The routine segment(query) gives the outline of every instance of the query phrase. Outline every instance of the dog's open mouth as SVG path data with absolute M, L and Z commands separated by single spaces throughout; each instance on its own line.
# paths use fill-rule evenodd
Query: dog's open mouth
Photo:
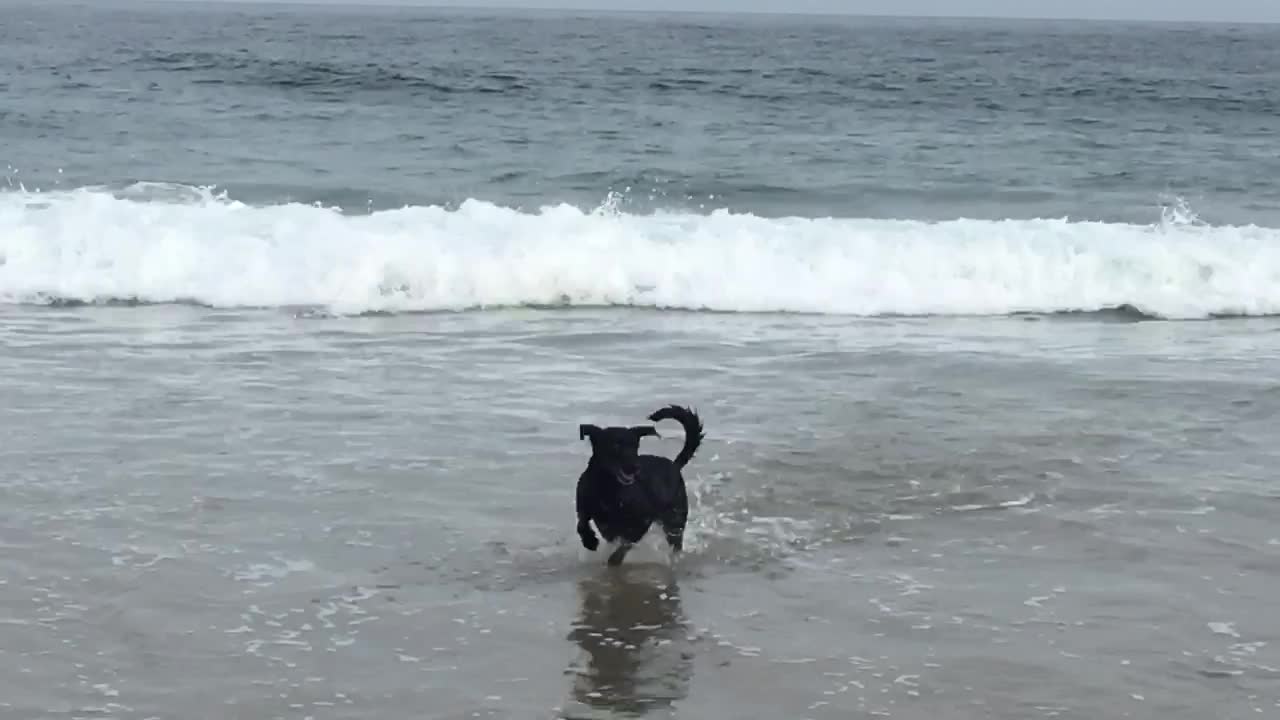
M 615 476 L 619 483 L 623 485 L 631 485 L 635 483 L 636 479 L 636 472 L 633 471 L 629 473 L 620 469 L 615 469 Z

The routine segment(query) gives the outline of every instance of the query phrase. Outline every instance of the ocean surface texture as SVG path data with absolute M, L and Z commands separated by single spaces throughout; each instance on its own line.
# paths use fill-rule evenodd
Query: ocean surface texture
M 543 13 L 213 4 L 47 4 L 2 2 L 0 17 L 0 719 L 511 719 L 906 720 L 1237 720 L 1280 716 L 1280 149 L 1280 28 L 800 17 Z M 672 401 L 699 409 L 708 439 L 685 472 L 694 503 L 685 554 L 673 562 L 654 536 L 613 571 L 574 535 L 573 487 L 589 453 L 578 423 L 635 424 Z M 644 449 L 674 457 L 683 435 L 665 422 Z

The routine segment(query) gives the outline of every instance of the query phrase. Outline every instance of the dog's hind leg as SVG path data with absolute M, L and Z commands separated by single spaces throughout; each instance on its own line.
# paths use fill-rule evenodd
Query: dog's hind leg
M 679 555 L 683 550 L 683 538 L 687 522 L 687 509 L 680 507 L 676 507 L 667 512 L 661 517 L 660 522 L 664 535 L 674 557 Z
M 668 545 L 675 554 L 681 553 L 683 549 L 683 536 L 685 528 L 685 523 L 683 519 L 679 518 L 672 518 L 664 520 L 661 524 Z
M 659 520 L 668 544 L 675 556 L 683 551 L 683 538 L 688 519 L 688 503 L 686 491 L 681 483 L 678 487 L 675 501 L 663 514 Z

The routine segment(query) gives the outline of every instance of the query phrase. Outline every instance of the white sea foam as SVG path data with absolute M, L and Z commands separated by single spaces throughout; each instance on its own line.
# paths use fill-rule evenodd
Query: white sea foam
M 961 220 L 933 223 L 891 220 L 768 218 L 728 213 L 625 215 L 606 208 L 590 213 L 562 204 L 527 213 L 473 200 L 453 209 L 420 206 L 356 216 L 309 205 L 250 206 L 187 188 L 111 194 L 92 190 L 50 193 L 0 192 L 0 302 L 136 300 L 151 302 L 189 301 L 216 306 L 321 306 L 337 312 L 439 310 L 531 304 L 620 305 L 729 311 L 781 311 L 865 315 L 987 314 L 1101 310 L 1128 305 L 1151 315 L 1173 318 L 1280 313 L 1280 230 L 1255 227 L 1212 227 L 1172 219 L 1148 226 L 1055 220 Z

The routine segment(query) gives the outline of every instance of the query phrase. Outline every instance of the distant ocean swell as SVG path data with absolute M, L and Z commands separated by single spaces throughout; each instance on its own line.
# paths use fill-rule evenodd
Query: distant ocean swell
M 807 218 L 770 219 L 726 212 L 622 214 L 609 204 L 590 212 L 563 205 L 526 213 L 471 199 L 457 208 L 413 207 L 354 216 L 310 205 L 249 206 L 191 188 L 162 186 L 126 195 L 91 190 L 0 193 L 0 303 L 184 302 L 219 307 L 315 307 L 342 314 L 452 310 L 510 306 L 624 306 L 736 312 L 783 312 L 858 315 L 988 315 L 1106 311 L 1118 308 L 1150 317 L 1177 319 L 1280 314 L 1280 230 L 1260 227 L 1212 227 L 1172 217 L 1148 226 L 1057 220 L 959 220 L 944 222 Z
M 499 72 L 468 73 L 446 68 L 391 68 L 370 64 L 350 65 L 254 56 L 244 51 L 238 53 L 190 52 L 147 54 L 138 60 L 137 69 L 197 74 L 196 84 L 238 85 L 346 91 L 357 90 L 382 91 L 424 90 L 440 93 L 501 93 L 527 90 L 528 86 L 515 74 Z

